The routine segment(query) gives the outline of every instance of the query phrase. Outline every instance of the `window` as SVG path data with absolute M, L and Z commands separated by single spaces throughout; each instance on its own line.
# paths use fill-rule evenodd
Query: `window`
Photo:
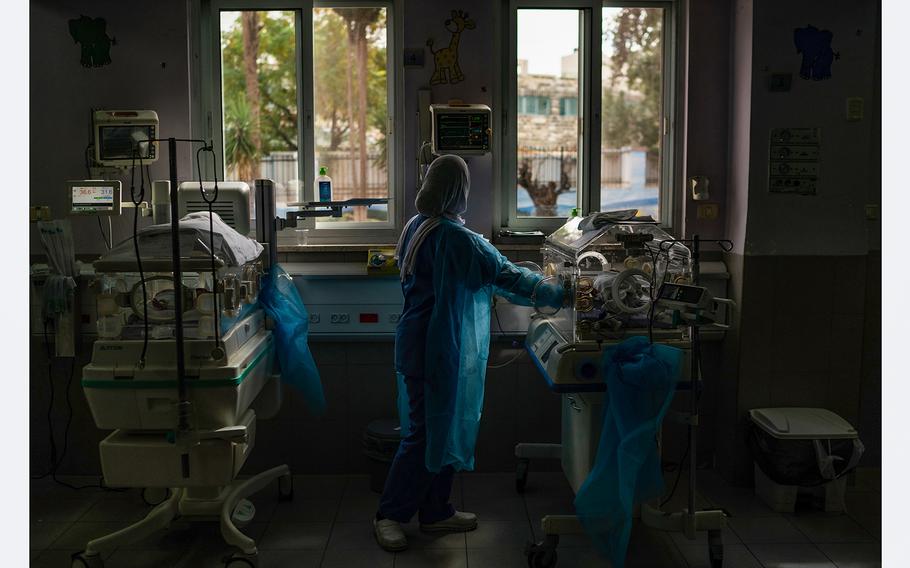
M 394 22 L 394 1 L 314 2 L 303 0 L 277 0 L 260 4 L 251 0 L 203 0 L 198 10 L 200 63 L 194 67 L 194 79 L 201 95 L 196 105 L 200 110 L 194 127 L 200 138 L 213 139 L 222 150 L 223 176 L 248 182 L 266 177 L 276 181 L 278 215 L 283 216 L 296 202 L 316 200 L 313 183 L 321 166 L 333 180 L 333 201 L 364 197 L 389 199 L 388 205 L 350 208 L 339 218 L 300 219 L 297 225 L 317 229 L 311 233 L 313 242 L 392 242 L 398 222 L 395 205 L 402 183 L 396 182 L 403 171 L 396 161 L 401 158 L 399 135 L 392 127 L 399 104 L 396 85 L 402 78 L 394 69 L 396 42 Z
M 550 101 L 548 97 L 543 96 L 523 95 L 519 95 L 518 100 L 518 114 L 524 114 L 545 115 L 549 114 L 549 107 Z
M 559 110 L 559 114 L 562 116 L 577 116 L 577 97 L 561 97 L 559 103 L 560 103 Z
M 671 217 L 673 113 L 673 1 L 592 2 L 588 0 L 511 0 L 508 22 L 503 98 L 499 103 L 506 109 L 503 127 L 501 171 L 503 191 L 500 212 L 501 225 L 513 228 L 554 230 L 575 207 L 584 212 L 635 208 L 669 226 Z M 530 96 L 558 103 L 558 112 L 546 113 L 546 118 L 519 116 L 538 114 Z

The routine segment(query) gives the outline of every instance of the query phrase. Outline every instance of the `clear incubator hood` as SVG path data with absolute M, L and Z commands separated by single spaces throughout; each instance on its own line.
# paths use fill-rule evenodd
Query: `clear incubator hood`
M 691 253 L 687 247 L 675 239 L 651 220 L 642 220 L 615 213 L 597 213 L 584 218 L 575 217 L 546 238 L 543 248 L 543 268 L 546 276 L 558 276 L 569 289 L 569 306 L 550 318 L 551 323 L 570 342 L 615 339 L 647 329 L 650 318 L 655 332 L 675 330 L 679 327 L 672 314 L 651 307 L 662 282 L 684 283 L 691 281 Z

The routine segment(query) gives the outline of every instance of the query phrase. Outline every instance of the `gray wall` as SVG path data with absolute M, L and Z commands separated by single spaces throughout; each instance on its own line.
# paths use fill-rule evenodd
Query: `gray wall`
M 83 158 L 85 149 L 90 140 L 91 109 L 148 109 L 158 111 L 162 136 L 188 137 L 189 133 L 189 107 L 186 3 L 179 0 L 152 2 L 97 0 L 86 2 L 35 0 L 30 3 L 29 36 L 30 74 L 29 159 L 30 205 L 49 205 L 54 218 L 64 217 L 69 207 L 64 181 L 88 177 Z M 83 68 L 80 63 L 80 47 L 69 35 L 68 20 L 82 16 L 103 17 L 107 22 L 107 34 L 117 40 L 111 51 L 112 64 L 99 68 Z M 71 218 L 76 240 L 76 254 L 102 253 L 103 246 L 96 218 Z M 122 239 L 131 233 L 132 209 L 128 213 L 113 219 L 114 233 Z M 163 159 L 150 166 L 152 179 L 167 179 L 167 160 Z M 189 151 L 179 153 L 178 171 L 186 175 L 190 170 Z M 33 225 L 29 237 L 31 255 L 42 252 Z M 123 179 L 124 200 L 128 199 L 129 181 L 128 177 Z
M 865 203 L 878 203 L 881 195 L 879 89 L 880 51 L 877 2 L 803 0 L 798 2 L 740 0 L 734 5 L 731 81 L 731 113 L 728 230 L 737 244 L 727 261 L 733 276 L 733 295 L 738 304 L 737 325 L 725 343 L 725 378 L 719 402 L 723 418 L 717 439 L 719 464 L 730 477 L 745 484 L 751 477 L 751 463 L 743 443 L 748 409 L 766 406 L 821 406 L 835 411 L 856 426 L 872 450 L 866 457 L 866 465 L 880 464 L 880 330 L 880 254 L 873 252 L 880 240 L 878 223 L 865 220 Z M 767 192 L 769 132 L 774 127 L 821 127 L 821 179 L 816 196 L 783 195 Z M 793 43 L 793 29 L 809 24 L 834 32 L 833 49 L 842 55 L 832 65 L 832 78 L 822 81 L 804 81 L 797 76 L 801 58 Z M 793 82 L 790 92 L 770 92 L 766 86 L 771 72 L 792 72 Z M 855 123 L 846 121 L 846 98 L 860 95 L 866 102 L 865 118 Z

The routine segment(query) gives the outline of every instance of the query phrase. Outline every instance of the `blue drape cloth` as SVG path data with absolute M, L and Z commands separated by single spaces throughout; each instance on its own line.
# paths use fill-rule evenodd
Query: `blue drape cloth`
M 423 376 L 425 380 L 424 400 L 427 436 L 426 468 L 433 473 L 450 464 L 455 470 L 472 470 L 474 466 L 474 450 L 483 403 L 485 372 L 489 353 L 491 305 L 494 292 L 513 302 L 528 306 L 535 286 L 544 276 L 513 264 L 480 236 L 456 222 L 443 217 L 438 226 L 428 235 L 418 251 L 413 274 L 407 276 L 402 283 L 405 305 L 396 333 L 396 370 L 399 374 L 399 412 L 402 430 L 407 431 L 408 400 L 401 376 Z M 553 282 L 538 286 L 537 297 L 539 305 L 561 306 L 562 302 L 561 288 Z M 421 216 L 409 225 L 405 240 L 409 239 L 427 217 Z
M 634 505 L 662 495 L 663 483 L 658 446 L 658 435 L 661 423 L 672 400 L 680 374 L 683 352 L 677 348 L 649 344 L 647 338 L 636 336 L 606 350 L 602 359 L 607 388 L 604 404 L 604 421 L 594 467 L 576 495 L 575 506 L 580 522 L 597 547 L 612 563 L 613 568 L 623 568 L 630 535 L 633 509 Z
M 292 278 L 283 267 L 276 264 L 265 278 L 258 300 L 265 311 L 275 322 L 274 333 L 276 340 L 276 346 L 282 381 L 301 391 L 308 408 L 313 414 L 320 415 L 325 412 L 326 403 L 320 376 L 307 343 L 308 335 L 309 315 Z

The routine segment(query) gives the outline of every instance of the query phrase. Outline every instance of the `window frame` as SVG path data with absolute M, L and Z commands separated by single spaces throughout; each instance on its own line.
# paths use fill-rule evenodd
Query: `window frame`
M 191 117 L 192 137 L 213 140 L 221 167 L 220 172 L 224 176 L 223 105 L 221 72 L 220 11 L 296 11 L 298 135 L 298 174 L 303 195 L 297 195 L 300 201 L 316 201 L 313 184 L 315 178 L 314 79 L 313 9 L 323 7 L 385 7 L 387 11 L 387 102 L 389 113 L 386 133 L 388 158 L 389 196 L 388 221 L 321 223 L 315 218 L 299 218 L 297 229 L 309 229 L 308 244 L 385 244 L 395 242 L 403 222 L 404 172 L 404 128 L 394 128 L 397 117 L 403 120 L 404 74 L 395 64 L 403 59 L 402 0 L 200 0 L 191 4 L 190 13 L 195 54 L 191 61 L 191 108 L 195 111 Z M 278 246 L 297 245 L 295 230 L 288 228 L 278 232 Z M 207 179 L 212 169 L 209 162 L 204 170 Z
M 662 53 L 663 76 L 661 142 L 661 181 L 659 191 L 659 223 L 663 228 L 672 229 L 677 222 L 678 194 L 673 189 L 681 175 L 678 138 L 683 129 L 677 127 L 677 107 L 681 85 L 677 67 L 683 48 L 678 42 L 678 2 L 674 0 L 597 0 L 504 0 L 502 5 L 504 13 L 500 18 L 502 41 L 497 52 L 502 63 L 501 88 L 497 90 L 495 104 L 502 110 L 497 117 L 501 134 L 496 163 L 501 190 L 495 195 L 499 226 L 493 229 L 540 230 L 546 233 L 554 231 L 565 222 L 565 217 L 520 217 L 517 213 L 516 173 L 517 169 L 517 118 L 518 114 L 517 17 L 518 9 L 580 9 L 579 58 L 579 89 L 577 107 L 579 126 L 579 155 L 578 206 L 584 214 L 600 211 L 601 201 L 600 190 L 590 180 L 600 180 L 600 159 L 593 159 L 601 150 L 602 41 L 591 41 L 603 34 L 602 7 L 619 7 L 660 8 L 664 10 Z

